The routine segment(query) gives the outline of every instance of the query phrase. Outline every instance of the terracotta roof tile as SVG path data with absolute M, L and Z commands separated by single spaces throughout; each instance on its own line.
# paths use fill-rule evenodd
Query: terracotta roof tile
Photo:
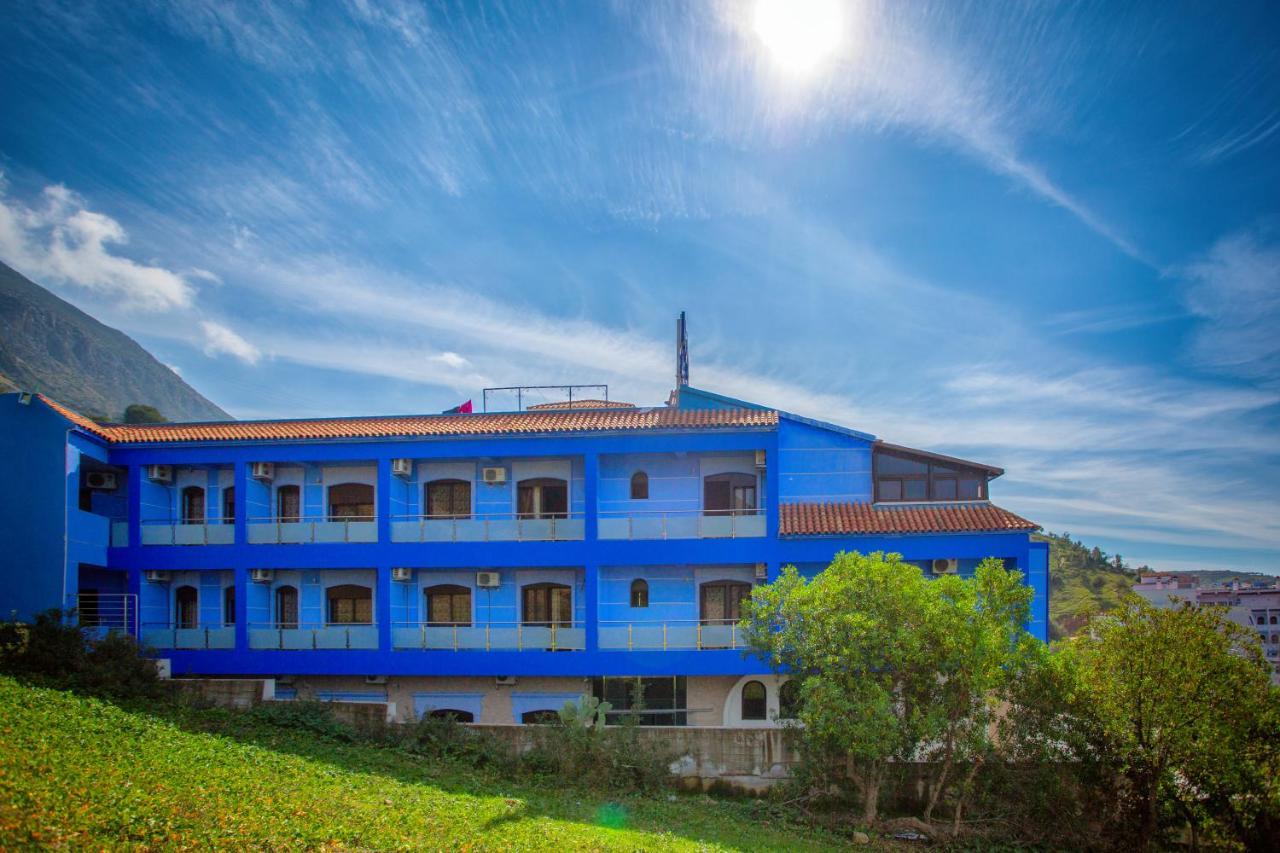
M 849 502 L 845 503 L 789 503 L 780 506 L 780 536 L 859 534 L 936 533 L 969 532 L 1030 531 L 1039 529 L 1038 525 L 1002 508 L 986 503 L 881 505 Z
M 532 411 L 566 410 L 575 409 L 612 409 L 635 408 L 634 404 L 626 402 L 591 399 L 580 399 L 582 400 L 565 401 L 544 403 L 527 406 L 525 410 Z
M 719 428 L 767 428 L 777 426 L 777 411 L 759 410 L 683 410 L 664 407 L 559 411 L 551 410 L 485 414 L 392 416 L 276 421 L 232 421 L 228 422 L 100 425 L 41 395 L 43 402 L 78 426 L 113 443 L 140 443 L 205 441 L 286 440 L 536 434 L 558 432 L 584 432 Z

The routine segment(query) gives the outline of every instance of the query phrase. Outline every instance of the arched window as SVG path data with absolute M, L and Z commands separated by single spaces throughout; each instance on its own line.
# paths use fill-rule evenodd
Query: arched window
M 783 719 L 798 719 L 801 706 L 801 681 L 797 678 L 791 678 L 782 684 L 779 690 L 779 717 Z
M 334 520 L 359 519 L 370 519 L 374 517 L 374 487 L 368 484 L 346 483 L 329 487 L 329 517 Z
M 276 627 L 280 629 L 297 629 L 299 622 L 298 593 L 296 587 L 289 585 L 277 587 L 275 594 Z
M 643 471 L 638 471 L 632 474 L 630 482 L 630 499 L 635 500 L 649 499 L 649 479 L 647 473 Z
M 571 627 L 573 619 L 571 588 L 566 585 L 550 583 L 539 583 L 522 587 L 522 620 L 524 625 L 548 627 L 554 625 L 558 627 Z
M 741 703 L 741 720 L 767 720 L 767 690 L 762 682 L 753 680 L 746 683 L 742 688 Z
M 557 711 L 551 710 L 531 710 L 523 713 L 521 717 L 522 724 L 553 724 L 559 721 L 559 715 Z
M 298 522 L 301 517 L 301 493 L 299 485 L 283 485 L 276 488 L 277 521 L 284 523 Z
M 642 579 L 636 579 L 632 581 L 630 588 L 630 606 L 633 608 L 647 608 L 649 605 L 649 586 L 646 580 Z
M 185 585 L 177 588 L 175 592 L 175 627 L 182 629 L 193 629 L 198 627 L 199 620 L 198 605 L 198 592 L 195 586 Z
M 461 723 L 474 723 L 474 715 L 472 712 L 454 709 L 432 709 L 425 714 L 426 717 L 434 719 L 451 719 L 456 722 Z
M 234 586 L 228 586 L 224 588 L 223 597 L 223 621 L 225 626 L 235 626 L 236 595 Z
M 568 513 L 568 488 L 565 480 L 553 478 L 535 478 L 519 481 L 517 492 L 517 515 L 522 518 L 566 518 Z
M 425 589 L 427 608 L 427 622 L 432 625 L 447 626 L 471 626 L 471 589 L 457 585 L 437 585 Z
M 741 618 L 741 603 L 751 596 L 751 584 L 737 581 L 716 581 L 703 584 L 700 593 L 700 617 L 705 625 L 727 625 L 735 623 Z
M 707 476 L 704 480 L 704 515 L 748 515 L 755 514 L 757 506 L 757 479 L 754 474 L 738 473 L 724 473 Z
M 235 519 L 235 490 L 234 486 L 226 487 L 222 492 L 222 510 L 221 523 L 226 524 L 233 524 Z
M 426 483 L 424 487 L 424 498 L 425 514 L 432 518 L 460 519 L 471 518 L 471 482 L 457 479 L 441 479 Z
M 326 590 L 326 598 L 328 606 L 328 624 L 352 624 L 365 625 L 372 624 L 372 591 L 370 587 L 351 584 L 346 584 L 331 587 Z
M 181 491 L 181 524 L 205 524 L 205 491 L 202 487 L 194 486 L 188 486 Z

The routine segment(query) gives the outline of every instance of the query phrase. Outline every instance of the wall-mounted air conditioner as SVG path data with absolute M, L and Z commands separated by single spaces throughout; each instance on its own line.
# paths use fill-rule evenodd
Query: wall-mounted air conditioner
M 270 583 L 273 579 L 273 570 L 263 569 L 252 569 L 250 572 L 250 581 L 256 583 Z
M 90 489 L 94 490 L 115 491 L 118 483 L 116 473 L 112 472 L 91 471 L 86 473 L 85 478 L 85 486 Z
M 502 467 L 484 467 L 482 470 L 482 479 L 485 484 L 494 485 L 506 484 L 506 469 Z
M 394 476 L 407 479 L 412 476 L 413 464 L 413 460 L 406 458 L 396 458 L 391 460 L 391 471 Z
M 384 675 L 375 675 L 371 676 L 366 676 L 365 683 L 371 685 L 384 685 L 387 683 L 388 677 Z
M 268 462 L 254 462 L 251 467 L 251 478 L 268 482 L 274 479 L 275 469 L 274 463 Z
M 149 583 L 167 583 L 170 579 L 170 572 L 162 570 L 146 570 L 144 574 L 145 581 Z
M 764 450 L 756 450 L 754 456 L 754 464 L 756 468 L 766 468 L 767 458 L 767 452 Z
M 495 684 L 499 686 L 512 686 L 516 685 L 517 681 L 516 677 L 512 676 L 497 676 L 495 679 Z
M 958 560 L 953 558 L 940 558 L 932 560 L 931 568 L 934 575 L 954 574 L 958 572 Z
M 482 588 L 491 589 L 500 587 L 501 584 L 499 572 L 477 572 L 476 577 L 476 584 L 478 588 Z
M 391 569 L 391 577 L 393 582 L 410 582 L 412 579 L 412 569 L 405 567 L 396 567 Z
M 149 480 L 156 483 L 168 483 L 172 482 L 173 476 L 173 465 L 154 464 L 146 466 L 146 475 Z

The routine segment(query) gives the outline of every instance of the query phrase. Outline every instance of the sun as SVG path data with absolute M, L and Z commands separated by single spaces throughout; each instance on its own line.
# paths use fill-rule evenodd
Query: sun
M 836 50 L 843 38 L 844 19 L 841 0 L 756 0 L 753 29 L 780 68 L 789 74 L 804 75 L 813 71 Z

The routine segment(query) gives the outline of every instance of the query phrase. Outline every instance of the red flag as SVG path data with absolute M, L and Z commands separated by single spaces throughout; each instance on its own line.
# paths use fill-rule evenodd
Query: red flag
M 472 401 L 469 400 L 442 413 L 447 414 L 466 414 L 473 413 L 473 408 Z

